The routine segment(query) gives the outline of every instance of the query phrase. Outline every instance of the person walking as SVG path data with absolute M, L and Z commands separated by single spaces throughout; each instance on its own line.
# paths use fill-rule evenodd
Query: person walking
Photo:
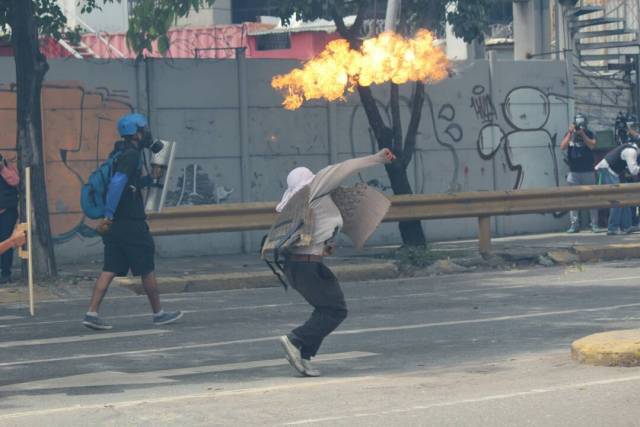
M 311 360 L 317 353 L 324 339 L 342 323 L 347 316 L 347 307 L 342 290 L 336 277 L 324 263 L 324 257 L 332 253 L 336 236 L 342 228 L 356 223 L 365 236 L 351 238 L 358 247 L 357 240 L 363 243 L 379 224 L 389 205 L 388 199 L 370 188 L 374 195 L 367 196 L 367 192 L 356 187 L 353 195 L 366 198 L 339 203 L 336 193 L 338 187 L 346 178 L 367 168 L 392 162 L 396 159 L 390 149 L 384 149 L 376 154 L 349 160 L 324 168 L 315 175 L 306 167 L 295 168 L 287 175 L 287 189 L 276 209 L 282 216 L 286 211 L 305 218 L 285 240 L 293 243 L 285 255 L 284 272 L 288 283 L 313 307 L 313 312 L 307 321 L 279 339 L 287 360 L 294 369 L 304 376 L 316 377 L 321 373 L 311 364 Z M 290 221 L 279 218 L 272 230 Z M 264 247 L 275 246 L 268 235 Z M 358 216 L 345 218 L 343 213 L 348 211 Z M 341 210 L 341 206 L 347 204 L 350 208 Z M 378 215 L 372 215 L 377 209 Z
M 102 237 L 104 248 L 104 261 L 103 270 L 96 282 L 88 311 L 85 315 L 82 323 L 88 328 L 96 330 L 107 330 L 113 328 L 99 317 L 99 308 L 111 282 L 117 276 L 126 276 L 130 269 L 134 276 L 141 276 L 142 284 L 150 303 L 153 313 L 152 320 L 155 325 L 164 325 L 174 322 L 182 317 L 182 312 L 165 312 L 161 307 L 154 264 L 155 246 L 146 221 L 143 198 L 141 191 L 145 181 L 142 176 L 143 149 L 152 147 L 152 139 L 146 118 L 140 114 L 130 114 L 122 117 L 118 123 L 118 131 L 123 139 L 115 144 L 114 153 L 119 153 L 115 163 L 114 173 L 108 185 L 106 200 L 105 216 L 99 223 L 97 231 Z

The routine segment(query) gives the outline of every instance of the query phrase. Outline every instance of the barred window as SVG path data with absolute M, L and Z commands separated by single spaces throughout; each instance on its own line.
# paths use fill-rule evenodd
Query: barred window
M 274 34 L 260 35 L 256 36 L 256 47 L 258 51 L 288 49 L 292 48 L 291 47 L 290 33 L 276 33 Z

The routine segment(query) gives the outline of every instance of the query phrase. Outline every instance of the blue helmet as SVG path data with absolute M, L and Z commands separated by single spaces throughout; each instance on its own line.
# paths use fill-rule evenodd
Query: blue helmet
M 124 116 L 119 119 L 117 126 L 120 136 L 131 136 L 135 134 L 140 128 L 145 128 L 148 126 L 148 122 L 145 116 L 141 114 L 137 113 L 132 113 Z

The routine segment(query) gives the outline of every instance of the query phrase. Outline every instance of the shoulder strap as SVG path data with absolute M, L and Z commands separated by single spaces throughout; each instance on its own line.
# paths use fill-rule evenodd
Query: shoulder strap
M 269 261 L 266 257 L 263 259 L 269 268 L 272 272 L 278 279 L 283 286 L 286 292 L 288 289 L 288 285 L 286 281 L 283 276 L 284 273 L 284 269 L 282 265 L 279 261 L 279 257 L 278 255 L 279 251 L 276 248 L 275 254 L 275 258 L 273 263 Z M 260 253 L 262 253 L 262 249 L 266 241 L 268 236 L 264 234 L 260 247 Z

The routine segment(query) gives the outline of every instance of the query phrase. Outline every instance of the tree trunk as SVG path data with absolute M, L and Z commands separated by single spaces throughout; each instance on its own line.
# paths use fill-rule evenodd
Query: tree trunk
M 395 195 L 404 195 L 413 194 L 406 170 L 409 164 L 415 148 L 416 137 L 419 126 L 424 98 L 424 88 L 422 84 L 417 82 L 411 104 L 412 113 L 405 145 L 402 140 L 402 129 L 400 121 L 399 96 L 399 89 L 397 85 L 391 85 L 391 104 L 392 122 L 391 127 L 385 124 L 370 87 L 357 86 L 358 93 L 370 127 L 377 141 L 379 149 L 387 148 L 392 150 L 397 157 L 397 161 L 386 166 L 386 171 L 391 183 L 392 189 Z M 331 10 L 332 16 L 340 35 L 348 40 L 352 49 L 358 49 L 361 43 L 357 35 L 361 28 L 365 15 L 367 2 L 360 2 L 356 19 L 351 28 L 347 28 L 341 15 L 335 7 Z M 399 222 L 399 227 L 403 243 L 410 246 L 426 246 L 426 239 L 421 224 L 419 220 Z M 405 148 L 409 143 L 409 149 Z
M 386 166 L 386 171 L 390 181 L 394 195 L 409 195 L 413 193 L 407 174 L 408 163 L 404 157 L 411 154 L 403 150 L 402 133 L 397 131 L 398 125 L 395 132 L 385 124 L 380 114 L 370 89 L 358 86 L 360 98 L 368 119 L 369 124 L 373 131 L 377 141 L 379 149 L 387 148 L 392 149 L 398 158 L 395 162 Z M 426 240 L 420 220 L 411 221 L 400 221 L 399 227 L 403 243 L 409 246 L 426 246 Z M 412 137 L 415 138 L 418 126 L 410 126 L 409 132 L 413 132 Z M 398 97 L 392 96 L 391 102 L 399 102 Z M 418 105 L 412 105 L 412 111 L 418 107 Z
M 400 160 L 385 166 L 391 185 L 393 191 L 395 195 L 408 195 L 413 194 L 410 183 L 408 179 L 406 168 L 402 165 L 402 161 Z M 426 241 L 424 233 L 421 225 L 421 221 L 416 220 L 404 221 L 399 222 L 399 227 L 403 243 L 409 246 L 426 246 Z
M 34 213 L 34 231 L 32 245 L 34 272 L 40 278 L 55 277 L 57 272 L 50 227 L 48 203 L 45 175 L 42 135 L 41 93 L 44 77 L 49 68 L 46 59 L 39 50 L 38 34 L 34 8 L 32 0 L 13 0 L 11 14 L 12 43 L 16 68 L 17 112 L 17 150 L 19 167 L 22 171 L 26 167 L 31 167 L 32 206 Z M 24 198 L 21 198 L 21 221 L 25 221 L 24 208 Z M 20 194 L 24 194 L 24 181 L 22 181 Z

